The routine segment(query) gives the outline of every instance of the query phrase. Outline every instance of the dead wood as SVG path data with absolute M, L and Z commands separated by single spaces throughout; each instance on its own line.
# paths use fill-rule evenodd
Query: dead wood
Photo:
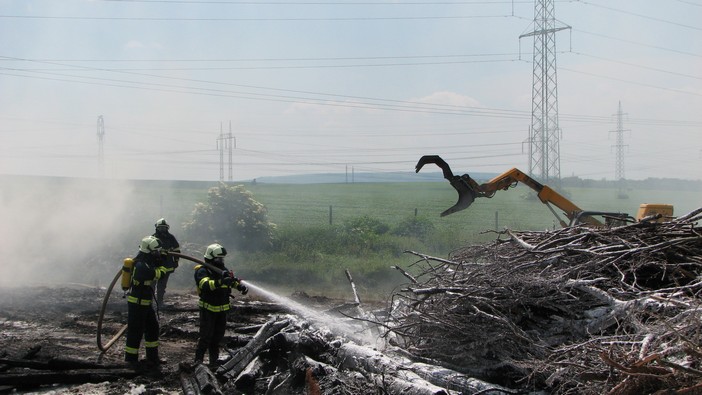
M 201 395 L 201 392 L 193 376 L 185 372 L 181 372 L 179 375 L 181 386 L 184 395 Z
M 249 391 L 253 389 L 257 378 L 263 377 L 263 370 L 265 363 L 262 359 L 257 356 L 244 368 L 234 381 L 236 388 L 242 391 Z
M 218 368 L 216 372 L 218 376 L 227 376 L 225 378 L 234 380 L 244 369 L 266 346 L 267 340 L 284 328 L 289 325 L 289 320 L 283 320 L 277 321 L 271 320 L 261 327 L 257 333 L 253 337 L 249 343 L 235 351 L 234 355 L 223 365 Z
M 437 382 L 447 383 L 447 376 L 458 375 L 455 371 L 450 373 L 449 369 L 444 369 L 445 375 L 437 374 L 438 370 L 425 370 L 421 364 L 414 364 L 405 358 L 397 357 L 391 357 L 370 348 L 350 343 L 343 344 L 337 349 L 335 361 L 339 366 L 373 375 L 375 381 L 386 387 L 390 393 L 429 394 L 446 394 L 446 387 L 433 384 Z M 496 388 L 495 394 L 499 394 L 498 386 L 494 386 L 487 383 L 482 383 L 476 386 L 468 384 L 468 379 L 462 383 L 466 385 L 462 390 L 468 391 L 490 387 Z M 473 381 L 476 385 L 479 380 Z
M 117 364 L 111 364 L 107 365 L 80 360 L 64 358 L 52 358 L 47 361 L 40 361 L 21 359 L 14 359 L 0 358 L 0 364 L 4 364 L 13 367 L 19 367 L 40 370 L 60 370 L 95 369 L 121 369 L 125 366 Z
M 92 370 L 88 369 L 73 371 L 74 370 L 62 371 L 26 371 L 15 373 L 4 373 L 0 374 L 0 386 L 8 385 L 6 386 L 29 388 L 38 387 L 43 385 L 62 384 L 70 384 L 97 383 L 105 381 L 114 381 L 121 378 L 133 378 L 139 374 L 132 369 L 123 369 L 98 369 Z
M 513 388 L 525 385 L 559 394 L 632 393 L 643 389 L 651 393 L 663 388 L 692 388 L 697 384 L 702 367 L 702 299 L 702 231 L 696 223 L 702 219 L 702 208 L 667 223 L 641 222 L 613 228 L 572 227 L 550 231 L 501 231 L 492 243 L 461 248 L 451 253 L 446 260 L 410 251 L 423 259 L 414 263 L 411 280 L 392 296 L 393 310 L 388 319 L 386 336 L 417 359 L 436 361 L 474 377 Z M 642 358 L 654 354 L 661 356 L 644 362 Z
M 222 395 L 222 390 L 216 377 L 212 371 L 204 364 L 200 363 L 195 366 L 193 377 L 198 389 L 201 393 L 215 395 Z

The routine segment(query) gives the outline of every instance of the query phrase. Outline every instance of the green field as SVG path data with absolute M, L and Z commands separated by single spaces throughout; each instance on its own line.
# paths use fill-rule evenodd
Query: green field
M 447 182 L 443 183 L 349 184 L 315 184 L 305 185 L 267 184 L 245 185 L 254 195 L 255 199 L 267 206 L 270 220 L 282 227 L 291 226 L 300 227 L 329 224 L 331 210 L 331 223 L 338 224 L 348 219 L 366 215 L 377 218 L 389 224 L 395 224 L 404 218 L 416 215 L 430 219 L 440 229 L 447 229 L 456 235 L 456 244 L 486 238 L 479 235 L 485 231 L 505 228 L 541 230 L 554 227 L 555 218 L 547 208 L 534 197 L 530 189 L 522 186 L 506 191 L 500 191 L 491 199 L 478 199 L 466 210 L 444 217 L 438 216 L 442 211 L 455 204 L 458 194 Z M 702 191 L 667 191 L 651 190 L 629 191 L 629 199 L 616 199 L 616 190 L 601 189 L 567 188 L 566 193 L 572 201 L 584 209 L 592 210 L 625 212 L 634 215 L 640 203 L 667 203 L 675 206 L 677 216 L 702 206 Z M 179 202 L 187 205 L 186 198 L 196 198 L 196 193 L 182 198 Z
M 359 184 L 244 184 L 253 194 L 254 198 L 266 206 L 270 221 L 276 224 L 281 232 L 288 231 L 303 232 L 310 227 L 331 229 L 347 221 L 363 216 L 373 217 L 393 227 L 402 220 L 416 215 L 433 223 L 435 227 L 435 236 L 432 241 L 423 243 L 411 240 L 398 243 L 398 249 L 413 250 L 435 256 L 446 257 L 451 250 L 462 246 L 494 240 L 497 236 L 493 231 L 507 228 L 519 230 L 543 230 L 558 227 L 558 223 L 546 206 L 538 201 L 531 190 L 521 185 L 511 190 L 498 192 L 492 199 L 477 199 L 469 209 L 441 218 L 439 213 L 456 203 L 458 193 L 447 183 L 431 183 Z M 341 292 L 348 291 L 342 270 L 349 268 L 361 284 L 367 284 L 370 289 L 387 289 L 391 283 L 403 281 L 389 266 L 396 265 L 406 268 L 416 261 L 416 257 L 399 251 L 394 255 L 385 254 L 356 257 L 340 255 L 318 254 L 302 262 L 291 263 L 282 255 L 245 256 L 243 265 L 251 265 L 241 271 L 254 279 L 271 279 L 275 272 L 285 272 L 295 285 L 305 288 L 304 281 L 315 283 L 319 292 L 326 293 L 341 285 Z M 680 215 L 702 206 L 702 191 L 669 191 L 651 190 L 629 191 L 629 199 L 616 199 L 617 191 L 613 189 L 567 188 L 565 194 L 583 209 L 624 212 L 635 215 L 640 203 L 669 203 L 675 206 L 676 214 Z M 186 219 L 196 201 L 205 199 L 205 191 L 186 188 L 164 193 L 162 204 L 172 217 Z M 388 276 L 389 284 L 378 280 L 384 272 Z
M 412 183 L 299 184 L 243 184 L 256 200 L 266 206 L 270 222 L 276 223 L 278 236 L 287 240 L 286 248 L 259 253 L 232 253 L 231 263 L 244 278 L 282 288 L 286 291 L 301 289 L 311 294 L 349 293 L 344 268 L 351 271 L 361 292 L 382 294 L 406 280 L 390 265 L 410 268 L 418 257 L 403 252 L 409 250 L 445 258 L 452 250 L 466 245 L 491 241 L 497 237 L 494 230 L 542 230 L 557 227 L 557 222 L 546 206 L 535 199 L 532 191 L 521 185 L 511 190 L 498 192 L 492 199 L 477 199 L 469 209 L 445 217 L 438 214 L 455 204 L 458 195 L 448 182 L 418 182 Z M 5 231 L 6 259 L 13 261 L 46 261 L 50 268 L 61 268 L 64 275 L 71 265 L 80 265 L 85 283 L 109 281 L 123 258 L 134 254 L 139 240 L 153 231 L 153 222 L 160 217 L 166 217 L 172 225 L 171 230 L 186 247 L 184 253 L 201 256 L 203 247 L 190 245 L 181 225 L 190 219 L 196 203 L 206 201 L 208 189 L 219 184 L 215 182 L 115 181 L 4 177 L 0 185 Z M 629 190 L 629 199 L 616 199 L 616 189 L 598 188 L 566 188 L 565 194 L 584 210 L 621 211 L 634 215 L 640 203 L 667 203 L 675 205 L 676 215 L 684 214 L 702 206 L 702 190 Z M 324 243 L 328 233 L 332 233 L 347 222 L 362 217 L 371 217 L 391 227 L 415 216 L 434 225 L 431 236 L 421 239 L 389 235 L 364 241 L 366 245 L 358 247 L 337 238 L 332 252 L 310 239 L 317 237 Z M 192 271 L 177 270 L 173 286 L 192 287 Z M 24 245 L 27 240 L 41 240 L 41 248 L 36 251 L 37 256 L 13 255 L 28 251 Z

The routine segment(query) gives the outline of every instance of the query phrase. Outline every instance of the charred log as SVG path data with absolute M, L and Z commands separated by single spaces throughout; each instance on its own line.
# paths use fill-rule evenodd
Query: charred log
M 67 371 L 43 371 L 12 373 L 4 373 L 0 374 L 0 385 L 24 388 L 36 388 L 44 385 L 61 384 L 70 384 L 97 383 L 105 381 L 113 381 L 122 378 L 133 378 L 140 374 L 132 369 L 126 369 L 106 369 L 92 370 L 88 369 L 75 371 L 71 370 Z
M 234 380 L 259 353 L 267 347 L 267 340 L 289 324 L 288 320 L 275 321 L 271 320 L 261 327 L 248 344 L 235 351 L 230 360 L 218 368 L 216 372 L 218 376 L 223 376 L 228 380 Z
M 221 395 L 222 393 L 219 383 L 216 377 L 212 371 L 204 364 L 200 363 L 195 366 L 193 377 L 196 384 L 200 392 L 206 394 Z

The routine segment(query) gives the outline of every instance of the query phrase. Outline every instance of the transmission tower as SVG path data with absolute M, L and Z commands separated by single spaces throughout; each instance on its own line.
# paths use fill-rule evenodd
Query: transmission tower
M 103 115 L 99 115 L 97 121 L 97 125 L 98 147 L 98 175 L 100 178 L 104 178 L 104 150 L 103 145 L 105 132 Z
M 626 199 L 628 196 L 625 191 L 626 190 L 625 181 L 624 156 L 624 149 L 626 146 L 624 143 L 624 132 L 626 131 L 623 127 L 623 118 L 625 114 L 622 111 L 621 101 L 619 102 L 617 116 L 617 129 L 609 132 L 616 133 L 616 143 L 613 147 L 616 153 L 615 168 L 615 178 L 618 188 L 618 192 L 617 197 L 621 199 Z
M 233 148 L 235 148 L 236 141 L 232 134 L 231 129 L 231 123 L 230 121 L 229 129 L 229 133 L 225 134 L 223 131 L 222 125 L 220 122 L 220 133 L 217 139 L 217 147 L 219 151 L 220 161 L 220 181 L 224 182 L 224 154 L 225 150 L 228 150 L 228 181 L 233 181 L 233 166 L 232 162 L 233 154 Z
M 233 137 L 232 133 L 231 120 L 229 123 L 229 132 L 227 138 L 227 143 L 229 151 L 228 174 L 228 179 L 230 182 L 233 181 L 233 165 L 232 161 L 233 157 L 233 149 L 236 148 L 236 141 L 235 137 Z
M 220 182 L 224 182 L 224 151 L 226 142 L 223 132 L 222 125 L 220 122 L 220 133 L 217 139 L 217 147 L 219 151 L 219 178 Z
M 554 9 L 554 0 L 536 0 L 533 24 L 533 31 L 523 34 L 518 38 L 529 37 L 534 37 L 533 57 L 532 112 L 528 142 L 529 152 L 529 174 L 547 183 L 560 184 L 560 147 L 559 143 L 560 133 L 558 111 L 555 32 L 571 28 L 566 25 L 557 28 Z

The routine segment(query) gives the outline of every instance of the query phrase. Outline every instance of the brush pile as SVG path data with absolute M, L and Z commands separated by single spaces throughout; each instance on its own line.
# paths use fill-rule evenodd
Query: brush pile
M 559 394 L 670 394 L 702 393 L 702 229 L 698 226 L 702 213 L 702 208 L 668 222 L 645 221 L 621 227 L 599 229 L 575 227 L 539 232 L 498 231 L 498 239 L 489 244 L 467 247 L 454 251 L 446 260 L 409 251 L 422 258 L 415 264 L 414 276 L 402 270 L 411 281 L 394 294 L 387 336 L 414 356 L 505 387 Z

